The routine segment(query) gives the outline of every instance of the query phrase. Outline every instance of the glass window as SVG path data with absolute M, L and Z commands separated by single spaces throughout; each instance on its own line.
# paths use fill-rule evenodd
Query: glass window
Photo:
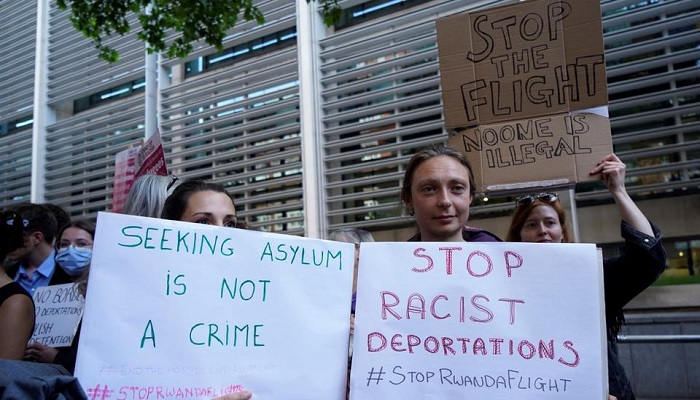
M 282 48 L 295 45 L 297 36 L 296 27 L 292 27 L 287 29 L 267 35 L 227 49 L 219 53 L 198 58 L 190 61 L 185 64 L 185 76 L 188 77 L 236 63 L 249 58 L 276 51 Z
M 103 104 L 128 97 L 141 92 L 145 91 L 145 77 L 127 83 L 109 88 L 101 91 L 75 100 L 74 103 L 73 113 L 75 114 L 94 108 Z

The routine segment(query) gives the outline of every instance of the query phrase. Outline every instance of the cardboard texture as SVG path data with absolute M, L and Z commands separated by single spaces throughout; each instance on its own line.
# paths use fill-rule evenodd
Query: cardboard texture
M 441 18 L 436 21 L 445 124 L 452 133 L 450 145 L 465 152 L 473 166 L 479 189 L 485 192 L 516 190 L 531 187 L 570 186 L 576 182 L 595 179 L 587 174 L 599 160 L 613 151 L 607 112 L 594 111 L 590 109 L 608 105 L 600 4 L 598 0 L 561 1 L 557 0 L 537 0 Z

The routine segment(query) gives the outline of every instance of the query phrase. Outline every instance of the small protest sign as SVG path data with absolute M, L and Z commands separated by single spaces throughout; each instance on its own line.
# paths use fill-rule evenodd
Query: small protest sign
M 607 90 L 600 4 L 598 0 L 565 1 L 557 0 L 536 0 L 441 18 L 436 21 L 445 125 L 453 133 L 449 142 L 451 146 L 464 152 L 472 164 L 479 188 L 486 192 L 515 190 L 526 187 L 569 186 L 576 182 L 594 179 L 587 174 L 601 158 L 613 151 L 607 112 Z
M 351 399 L 441 399 L 476 398 L 486 400 L 527 400 L 554 399 L 581 400 L 604 399 L 607 393 L 606 347 L 603 306 L 602 261 L 594 244 L 452 243 L 361 243 L 351 379 Z
M 113 188 L 112 212 L 122 212 L 124 205 L 134 181 L 145 174 L 168 176 L 168 171 L 160 134 L 157 131 L 140 145 L 128 148 L 116 154 L 115 161 L 115 172 Z
M 311 393 L 317 398 L 341 400 L 345 398 L 354 246 L 349 244 L 228 228 L 107 213 L 99 213 L 86 305 L 78 352 L 76 374 L 87 393 L 109 393 L 112 399 L 153 399 L 172 398 L 205 399 L 246 389 L 263 398 L 287 398 L 295 390 Z
M 45 286 L 37 288 L 33 295 L 36 319 L 33 334 L 29 343 L 37 342 L 52 347 L 64 347 L 71 346 L 83 313 L 85 300 L 74 282 L 65 284 Z
M 139 150 L 136 161 L 137 168 L 134 179 L 146 174 L 167 176 L 168 174 L 164 152 L 161 139 L 160 133 L 157 131 L 145 141 Z
M 131 147 L 117 153 L 115 157 L 115 168 L 112 195 L 112 203 L 111 208 L 113 212 L 121 212 L 134 180 L 137 168 L 136 163 L 136 157 L 140 149 L 140 146 L 136 147 Z

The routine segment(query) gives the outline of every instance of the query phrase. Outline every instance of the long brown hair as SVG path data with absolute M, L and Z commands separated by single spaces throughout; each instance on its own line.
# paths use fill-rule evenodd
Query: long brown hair
M 525 222 L 534 208 L 541 205 L 548 206 L 554 209 L 558 217 L 562 232 L 562 243 L 571 243 L 566 220 L 566 213 L 558 199 L 557 201 L 551 202 L 546 202 L 539 199 L 536 199 L 528 204 L 518 204 L 515 209 L 507 235 L 506 241 L 515 242 L 522 242 L 521 234 L 520 233 Z
M 92 221 L 84 220 L 74 220 L 66 224 L 61 228 L 56 236 L 56 247 L 61 239 L 63 232 L 67 229 L 72 227 L 83 230 L 89 234 L 94 242 L 96 226 Z M 91 262 L 75 282 L 78 290 L 85 298 L 87 289 L 87 285 L 89 277 L 89 273 Z M 57 263 L 56 268 L 60 268 Z

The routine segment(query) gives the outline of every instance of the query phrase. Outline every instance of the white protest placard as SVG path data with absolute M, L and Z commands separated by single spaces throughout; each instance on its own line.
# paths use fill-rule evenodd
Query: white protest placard
M 88 395 L 108 399 L 205 399 L 246 389 L 260 399 L 292 399 L 297 398 L 344 399 L 346 390 L 347 359 L 354 251 L 352 244 L 302 238 L 291 236 L 107 213 L 99 213 L 85 311 L 75 372 Z
M 52 347 L 66 347 L 71 345 L 84 310 L 84 297 L 79 292 L 76 284 L 72 283 L 55 285 L 40 287 L 36 289 L 33 296 L 36 319 L 33 334 L 29 343 L 37 342 Z
M 351 399 L 430 399 L 531 400 L 554 399 L 580 400 L 605 399 L 607 391 L 606 347 L 603 311 L 602 266 L 595 246 L 590 244 L 464 243 L 361 243 L 351 379 Z

